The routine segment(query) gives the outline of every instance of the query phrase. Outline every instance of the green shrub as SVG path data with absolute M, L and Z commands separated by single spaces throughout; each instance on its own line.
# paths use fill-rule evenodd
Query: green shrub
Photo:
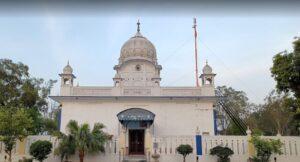
M 45 159 L 46 159 L 49 154 L 51 153 L 52 147 L 52 143 L 48 141 L 45 141 L 39 140 L 31 144 L 30 149 L 30 156 L 31 154 L 34 158 L 35 159 L 41 162 Z
M 259 136 L 253 136 L 251 140 L 249 141 L 254 145 L 256 152 L 256 156 L 252 159 L 256 162 L 269 162 L 270 157 L 273 153 L 276 154 L 282 154 L 281 148 L 283 144 L 278 138 L 278 140 L 270 139 L 263 139 Z
M 193 150 L 192 146 L 191 146 L 187 144 L 183 145 L 183 144 L 179 146 L 176 148 L 176 150 L 179 154 L 183 155 L 183 162 L 185 162 L 186 158 L 187 155 L 193 152 Z
M 23 159 L 20 159 L 19 162 L 33 162 L 33 159 L 31 158 L 27 158 L 23 157 Z
M 230 160 L 229 156 L 230 158 L 230 156 L 235 153 L 229 148 L 227 147 L 217 146 L 211 149 L 210 150 L 210 155 L 214 155 L 218 156 L 219 160 L 217 161 L 222 162 L 229 162 Z

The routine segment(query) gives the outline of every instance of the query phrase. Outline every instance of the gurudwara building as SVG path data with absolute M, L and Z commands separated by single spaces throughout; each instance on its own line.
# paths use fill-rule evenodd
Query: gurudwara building
M 138 28 L 136 34 L 127 41 L 122 47 L 120 52 L 119 63 L 113 67 L 116 71 L 113 81 L 113 86 L 108 87 L 98 86 L 94 87 L 73 85 L 75 77 L 72 67 L 68 64 L 59 75 L 61 79 L 60 95 L 49 97 L 61 104 L 60 119 L 60 130 L 67 133 L 66 126 L 70 120 L 76 120 L 79 124 L 87 123 L 91 126 L 97 122 L 103 123 L 106 127 L 104 131 L 113 136 L 104 145 L 105 152 L 96 154 L 87 153 L 84 158 L 86 162 L 158 162 L 157 157 L 160 162 L 178 162 L 182 161 L 182 156 L 177 152 L 176 148 L 182 144 L 189 144 L 193 149 L 192 153 L 187 156 L 186 162 L 214 162 L 218 161 L 218 157 L 210 155 L 210 150 L 217 146 L 225 146 L 230 148 L 234 153 L 230 158 L 230 162 L 247 162 L 251 157 L 255 156 L 255 150 L 251 140 L 251 130 L 247 130 L 245 135 L 234 136 L 220 135 L 216 135 L 216 126 L 215 113 L 218 109 L 219 101 L 215 94 L 214 79 L 215 75 L 210 66 L 206 64 L 203 68 L 200 76 L 201 82 L 201 86 L 195 87 L 166 87 L 160 86 L 161 78 L 160 73 L 162 66 L 158 63 L 156 50 L 154 45 L 145 37 L 141 34 L 138 22 Z M 53 150 L 44 162 L 57 162 L 61 161 L 60 157 L 56 155 L 54 150 L 59 146 L 59 138 L 48 135 L 36 135 L 34 136 L 29 136 L 23 140 L 17 142 L 16 146 L 13 150 L 13 162 L 17 162 L 25 157 L 31 158 L 29 151 L 32 143 L 38 140 L 47 140 L 51 142 L 53 146 Z M 281 148 L 283 155 L 273 154 L 270 159 L 279 162 L 299 162 L 300 152 L 300 137 L 292 136 L 263 136 L 263 138 L 272 139 L 279 139 L 284 143 Z M 0 161 L 7 159 L 4 144 L 0 142 Z M 79 162 L 78 153 L 70 157 L 71 162 Z
M 214 113 L 215 95 L 214 78 L 216 74 L 214 74 L 211 67 L 207 64 L 203 67 L 201 77 L 201 86 L 197 87 L 166 87 L 160 86 L 161 78 L 160 74 L 162 67 L 157 59 L 157 55 L 155 47 L 146 37 L 141 34 L 138 22 L 137 33 L 124 43 L 120 51 L 119 63 L 113 67 L 115 71 L 115 75 L 113 79 L 113 86 L 108 87 L 100 86 L 77 86 L 73 85 L 75 77 L 72 67 L 68 64 L 63 68 L 63 72 L 59 75 L 61 79 L 60 95 L 50 97 L 61 104 L 61 121 L 60 128 L 62 132 L 65 132 L 67 123 L 71 120 L 75 120 L 81 123 L 89 123 L 92 127 L 93 123 L 100 122 L 106 126 L 105 131 L 113 136 L 117 140 L 118 150 L 114 151 L 122 151 L 123 156 L 130 155 L 146 155 L 157 147 L 154 139 L 173 136 L 188 136 L 198 134 L 215 135 Z

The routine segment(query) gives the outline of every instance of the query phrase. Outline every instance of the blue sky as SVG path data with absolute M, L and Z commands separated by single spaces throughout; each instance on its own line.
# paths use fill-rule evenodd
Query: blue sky
M 30 72 L 32 76 L 59 80 L 58 75 L 69 60 L 77 77 L 75 84 L 85 85 L 106 86 L 112 85 L 112 79 L 115 73 L 112 67 L 117 64 L 121 46 L 125 41 L 136 33 L 136 21 L 140 17 L 142 34 L 150 40 L 156 46 L 159 63 L 163 66 L 162 75 L 162 86 L 194 86 L 194 61 L 193 32 L 192 28 L 193 16 L 186 15 L 182 16 L 124 16 L 90 15 L 56 16 L 52 14 L 41 14 L 37 16 L 0 16 L 0 58 L 7 58 L 27 64 L 30 68 Z M 216 85 L 227 85 L 246 92 L 251 100 L 256 103 L 261 103 L 266 95 L 275 87 L 275 83 L 270 73 L 273 55 L 286 49 L 291 51 L 293 38 L 300 35 L 300 17 L 287 16 L 283 17 L 277 16 L 218 16 L 196 15 L 198 21 L 199 49 L 199 56 L 200 70 L 207 59 L 216 74 Z M 52 93 L 56 95 L 59 89 L 59 83 L 57 83 Z

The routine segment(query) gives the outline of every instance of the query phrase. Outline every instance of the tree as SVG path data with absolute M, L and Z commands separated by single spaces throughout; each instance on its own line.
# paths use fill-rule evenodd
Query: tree
M 298 38 L 292 43 L 294 44 L 294 48 L 293 52 L 288 53 L 287 51 L 282 52 L 278 54 L 273 57 L 273 65 L 271 69 L 272 76 L 273 76 L 277 84 L 276 86 L 279 91 L 284 92 L 293 92 L 295 96 L 295 97 L 300 98 L 300 46 L 300 38 Z
M 44 131 L 51 135 L 56 136 L 60 135 L 59 129 L 58 126 L 58 122 L 54 119 L 48 118 L 44 118 L 43 121 L 43 131 Z
M 278 140 L 270 139 L 263 139 L 259 136 L 252 136 L 252 138 L 250 141 L 254 146 L 256 150 L 256 155 L 257 156 L 253 157 L 254 161 L 259 162 L 268 162 L 271 155 L 274 154 L 282 154 L 281 148 L 283 144 L 278 138 Z
M 218 156 L 219 160 L 217 161 L 222 162 L 229 162 L 230 159 L 228 158 L 233 154 L 235 153 L 229 148 L 227 147 L 217 146 L 211 149 L 210 150 L 210 155 L 214 155 Z
M 179 146 L 176 148 L 176 151 L 183 156 L 183 162 L 187 161 L 186 160 L 186 156 L 192 153 L 193 152 L 193 148 L 189 145 L 187 144 L 183 144 Z
M 0 106 L 4 106 L 8 105 L 16 107 L 21 106 L 27 108 L 37 107 L 39 110 L 43 110 L 43 107 L 47 106 L 46 99 L 53 85 L 57 81 L 53 80 L 50 80 L 47 82 L 40 78 L 31 78 L 29 75 L 29 70 L 28 66 L 21 63 L 15 63 L 11 60 L 7 59 L 0 59 Z
M 17 139 L 21 140 L 25 137 L 30 134 L 40 134 L 43 130 L 43 120 L 42 116 L 40 112 L 46 112 L 48 104 L 47 101 L 47 97 L 50 92 L 51 88 L 56 81 L 52 80 L 45 82 L 43 79 L 30 77 L 29 72 L 29 67 L 21 63 L 15 63 L 11 60 L 7 59 L 0 59 L 0 127 L 0 131 L 1 141 L 3 141 L 5 145 L 5 149 L 9 156 L 9 160 L 11 160 L 11 151 L 15 145 Z
M 265 127 L 263 129 L 268 130 L 273 129 L 273 133 L 270 135 L 274 135 L 278 133 L 282 134 L 289 134 L 290 130 L 289 125 L 291 121 L 293 118 L 293 114 L 294 114 L 291 108 L 290 107 L 289 99 L 290 99 L 288 95 L 284 95 L 276 94 L 274 90 L 267 96 L 265 100 L 265 104 L 263 105 L 262 120 L 268 120 L 266 121 L 262 121 L 268 123 L 266 126 L 266 124 L 260 125 Z
M 246 112 L 246 108 L 248 104 L 248 100 L 249 100 L 245 92 L 236 90 L 234 88 L 225 86 L 219 86 L 218 85 L 217 90 L 221 92 L 226 99 L 224 100 L 226 101 L 225 104 L 226 106 L 231 108 L 237 112 L 239 116 L 239 117 L 243 117 L 244 113 Z
M 241 120 L 246 120 L 253 108 L 256 108 L 255 105 L 248 102 L 248 98 L 245 92 L 236 90 L 234 88 L 225 86 L 218 86 L 217 89 L 224 97 L 224 103 L 226 107 L 231 108 L 237 117 L 243 119 Z M 226 134 L 241 135 L 241 131 L 239 129 L 235 124 L 223 110 L 220 106 L 219 109 L 218 121 L 221 128 L 221 134 Z
M 3 106 L 1 107 L 0 108 L 0 140 L 4 143 L 5 147 L 5 152 L 8 154 L 10 162 L 12 161 L 12 149 L 15 147 L 17 140 L 21 140 L 25 138 L 28 134 L 29 136 L 29 131 L 28 131 L 32 126 L 32 120 L 25 110 L 26 109 L 21 109 L 13 108 L 9 107 L 9 108 Z
M 293 42 L 294 46 L 293 52 L 289 52 L 285 51 L 277 54 L 273 57 L 273 65 L 271 68 L 272 77 L 275 79 L 276 83 L 276 87 L 279 92 L 289 93 L 290 92 L 294 95 L 295 99 L 294 103 L 295 103 L 296 106 L 294 110 L 295 112 L 294 118 L 297 120 L 300 120 L 300 39 L 299 37 Z M 300 123 L 297 124 L 300 125 Z
M 28 66 L 27 66 L 22 63 L 14 63 L 10 60 L 6 59 L 0 59 L 0 81 L 1 79 L 0 86 L 0 104 L 1 106 L 12 105 L 17 105 L 21 95 L 22 95 L 20 92 L 22 84 L 24 80 L 24 79 L 29 77 L 28 68 Z
M 107 140 L 108 139 L 108 135 L 101 130 L 104 128 L 104 125 L 100 123 L 95 123 L 93 128 L 91 131 L 89 126 L 87 123 L 81 124 L 83 125 L 78 125 L 77 121 L 72 120 L 68 122 L 67 129 L 67 130 L 70 135 L 75 139 L 76 150 L 77 150 L 79 154 L 80 162 L 83 162 L 85 154 L 88 152 L 93 153 L 100 152 L 104 152 L 104 144 Z
M 76 149 L 76 145 L 74 137 L 71 135 L 67 135 L 63 134 L 60 140 L 59 146 L 57 147 L 55 151 L 55 155 L 56 155 L 60 156 L 61 160 L 61 162 L 65 159 L 65 162 L 68 162 L 69 156 L 73 155 L 74 153 L 75 155 Z
M 290 105 L 293 104 L 292 99 L 286 94 L 279 94 L 275 92 L 277 91 L 273 91 L 265 98 L 264 102 L 266 103 L 260 105 L 258 110 L 253 112 L 252 112 L 249 117 L 248 116 L 247 122 L 250 126 L 252 128 L 257 131 L 262 133 L 264 135 L 275 135 L 279 133 L 283 135 L 297 135 L 297 123 L 294 119 L 293 121 L 293 116 L 295 113 Z
M 4 106 L 7 108 L 13 107 L 16 108 L 25 108 L 32 120 L 34 121 L 30 131 L 33 134 L 37 134 L 43 132 L 43 120 L 42 116 L 40 112 L 47 112 L 48 108 L 47 98 L 50 93 L 50 89 L 54 86 L 52 85 L 57 81 L 53 80 L 50 80 L 46 82 L 40 78 L 32 78 L 29 74 L 29 70 L 28 66 L 21 63 L 15 63 L 11 60 L 7 59 L 0 59 L 0 106 Z
M 31 155 L 36 159 L 41 162 L 46 159 L 49 154 L 51 153 L 52 147 L 52 143 L 49 141 L 45 141 L 39 140 L 31 144 L 30 149 L 30 155 Z

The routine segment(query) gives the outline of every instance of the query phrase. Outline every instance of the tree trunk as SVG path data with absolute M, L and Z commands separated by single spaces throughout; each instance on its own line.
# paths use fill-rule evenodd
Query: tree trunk
M 82 150 L 78 152 L 80 153 L 79 154 L 80 162 L 83 162 L 84 160 L 84 151 Z
M 8 160 L 10 162 L 12 162 L 12 151 L 9 151 L 8 154 L 9 155 Z
M 187 161 L 186 160 L 186 156 L 183 156 L 183 162 Z

